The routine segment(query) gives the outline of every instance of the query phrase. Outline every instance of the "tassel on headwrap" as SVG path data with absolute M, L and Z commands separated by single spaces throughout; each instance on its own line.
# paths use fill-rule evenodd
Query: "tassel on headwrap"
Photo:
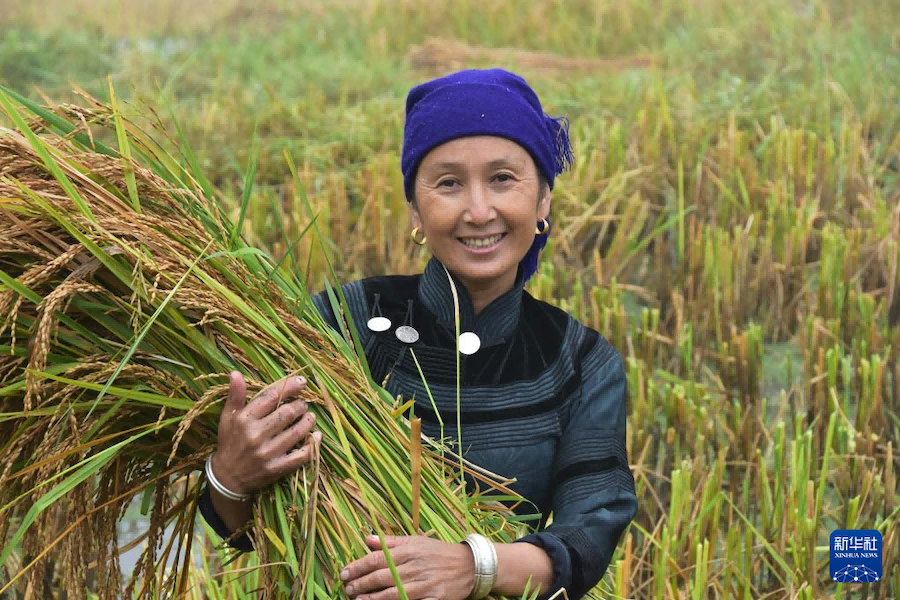
M 423 158 L 435 147 L 457 138 L 483 135 L 504 137 L 517 143 L 527 150 L 552 191 L 556 176 L 572 167 L 574 159 L 569 136 L 569 121 L 564 117 L 555 118 L 546 115 L 536 94 L 522 77 L 502 69 L 460 71 L 416 86 L 409 93 L 406 104 L 406 118 L 401 166 L 407 200 L 412 200 L 416 173 Z M 546 243 L 549 231 L 537 236 L 522 262 L 526 281 L 536 271 L 539 252 Z
M 569 121 L 567 117 L 547 117 L 551 133 L 556 138 L 557 160 L 557 175 L 561 174 L 574 166 L 574 154 L 571 145 L 569 133 Z

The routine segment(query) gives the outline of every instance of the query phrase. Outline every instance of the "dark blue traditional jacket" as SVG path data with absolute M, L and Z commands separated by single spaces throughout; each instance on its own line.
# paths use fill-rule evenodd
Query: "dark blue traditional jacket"
M 542 515 L 536 532 L 517 541 L 542 547 L 554 562 L 554 583 L 543 599 L 565 586 L 570 599 L 580 598 L 603 578 L 624 529 L 636 515 L 638 504 L 625 448 L 627 389 L 622 356 L 604 338 L 563 311 L 526 293 L 521 273 L 514 288 L 486 306 L 477 317 L 464 287 L 454 279 L 459 300 L 460 330 L 477 333 L 482 345 L 474 355 L 460 355 L 460 396 L 461 446 L 464 458 L 493 473 L 515 480 L 509 488 L 530 501 L 515 507 L 518 513 Z M 422 419 L 423 434 L 456 445 L 457 439 L 457 371 L 455 309 L 448 273 L 436 259 L 431 259 L 422 275 L 371 277 L 342 286 L 375 382 L 381 382 L 392 395 L 415 400 L 414 413 Z M 407 344 L 396 338 L 396 328 L 405 324 L 415 328 L 420 337 L 412 346 L 431 394 L 432 403 Z M 200 505 L 204 517 L 223 538 L 230 535 L 205 492 Z M 385 332 L 373 332 L 364 325 L 375 313 L 375 303 L 393 325 Z M 317 308 L 331 326 L 340 330 L 325 293 L 313 297 Z M 253 549 L 246 536 L 232 544 L 246 550 Z

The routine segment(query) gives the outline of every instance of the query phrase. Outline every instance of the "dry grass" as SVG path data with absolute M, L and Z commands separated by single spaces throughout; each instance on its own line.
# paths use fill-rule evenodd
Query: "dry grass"
M 261 27 L 272 26 L 282 19 L 295 18 L 301 15 L 321 14 L 327 9 L 323 3 L 310 1 L 290 2 L 282 0 L 266 0 L 262 2 L 251 2 L 247 0 L 193 0 L 189 2 L 174 0 L 156 0 L 149 2 L 138 0 L 74 0 L 62 2 L 58 0 L 36 0 L 30 1 L 4 0 L 0 5 L 0 23 L 13 24 L 33 23 L 45 27 L 59 27 L 76 20 L 85 27 L 114 34 L 122 37 L 137 36 L 153 33 L 168 35 L 182 35 L 186 33 L 201 33 L 248 23 Z M 356 6 L 361 3 L 357 0 L 330 0 L 329 5 Z
M 412 67 L 431 75 L 450 72 L 466 68 L 486 68 L 499 64 L 514 65 L 532 71 L 556 75 L 573 74 L 591 74 L 615 72 L 653 67 L 656 62 L 653 56 L 641 56 L 617 58 L 569 57 L 551 53 L 527 51 L 513 48 L 492 48 L 469 45 L 457 40 L 442 38 L 429 38 L 421 45 L 415 45 L 410 48 L 407 59 Z

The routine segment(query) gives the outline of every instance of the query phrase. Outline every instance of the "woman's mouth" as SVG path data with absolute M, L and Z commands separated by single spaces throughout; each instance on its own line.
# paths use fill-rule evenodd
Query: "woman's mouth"
M 469 249 L 476 252 L 484 252 L 489 251 L 496 247 L 499 243 L 506 235 L 506 232 L 488 237 L 467 237 L 457 238 Z

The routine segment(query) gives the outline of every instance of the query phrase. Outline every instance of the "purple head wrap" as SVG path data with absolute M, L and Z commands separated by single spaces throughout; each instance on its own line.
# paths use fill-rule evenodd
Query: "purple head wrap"
M 537 95 L 522 77 L 502 69 L 460 71 L 416 86 L 408 94 L 406 105 L 406 118 L 401 166 L 407 200 L 413 197 L 415 176 L 422 159 L 435 147 L 457 138 L 484 135 L 503 137 L 517 143 L 528 151 L 549 186 L 553 189 L 555 177 L 572 166 L 574 159 L 569 139 L 567 119 L 551 117 L 545 114 Z M 543 234 L 536 235 L 533 244 L 521 262 L 526 281 L 536 272 L 539 253 L 546 243 L 549 232 L 548 227 Z

